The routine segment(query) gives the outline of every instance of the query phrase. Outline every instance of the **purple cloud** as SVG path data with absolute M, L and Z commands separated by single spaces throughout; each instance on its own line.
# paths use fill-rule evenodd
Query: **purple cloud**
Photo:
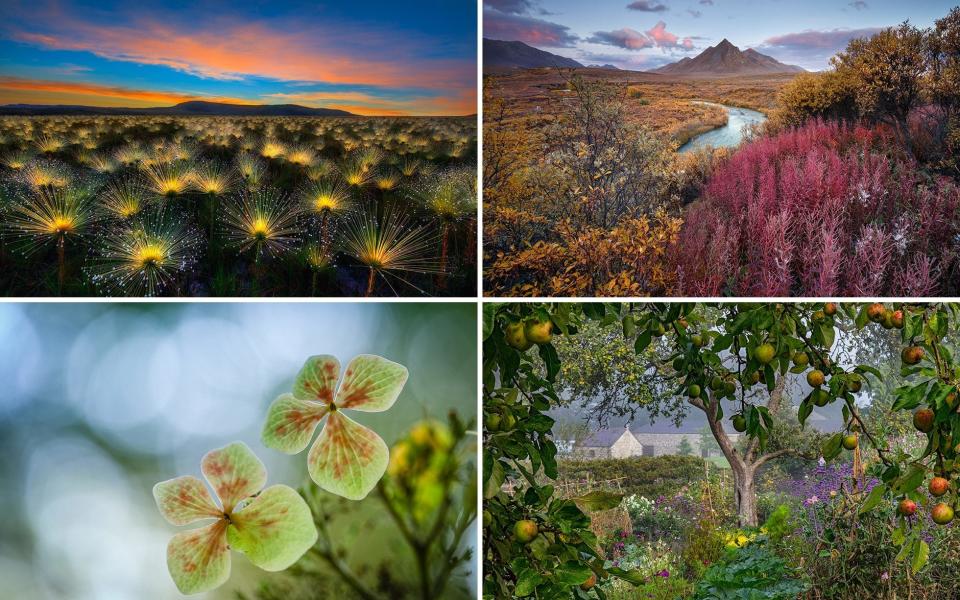
M 586 40 L 588 42 L 608 45 L 631 50 L 635 50 L 654 46 L 654 41 L 642 33 L 629 28 L 621 28 L 623 29 L 607 32 L 595 32 L 591 37 Z
M 606 32 L 594 32 L 592 36 L 585 41 L 589 42 L 608 45 L 630 50 L 637 50 L 651 47 L 693 49 L 692 38 L 686 37 L 681 40 L 677 35 L 667 31 L 664 21 L 659 21 L 652 29 L 645 32 L 639 32 L 630 28 L 623 28 L 618 30 Z
M 802 32 L 786 34 L 769 38 L 764 41 L 764 45 L 778 48 L 800 50 L 816 49 L 825 50 L 839 50 L 844 48 L 851 39 L 871 36 L 879 32 L 881 28 L 864 28 L 860 29 L 837 29 L 821 31 L 813 30 L 806 30 Z
M 857 10 L 864 10 L 870 7 L 864 0 L 856 0 L 849 3 L 849 5 Z
M 541 19 L 524 15 L 506 14 L 496 10 L 484 10 L 483 32 L 486 38 L 511 41 L 520 41 L 537 47 L 571 47 L 579 40 L 578 36 L 570 32 L 568 27 Z
M 698 2 L 702 5 L 710 5 L 710 6 L 714 5 L 714 0 L 701 0 Z
M 821 70 L 828 66 L 830 57 L 846 47 L 850 40 L 875 35 L 881 28 L 861 28 L 857 29 L 808 30 L 771 37 L 764 41 L 761 47 L 770 50 L 769 54 L 778 60 L 790 64 L 796 64 L 811 70 Z
M 627 5 L 627 9 L 646 12 L 663 12 L 668 10 L 668 7 L 662 3 L 651 0 L 637 0 Z
M 512 14 L 527 14 L 531 12 L 534 7 L 533 0 L 484 0 L 484 6 L 494 9 L 503 13 Z
M 688 13 L 693 17 L 695 18 L 699 18 L 702 16 L 702 12 L 698 10 L 690 9 L 688 9 Z

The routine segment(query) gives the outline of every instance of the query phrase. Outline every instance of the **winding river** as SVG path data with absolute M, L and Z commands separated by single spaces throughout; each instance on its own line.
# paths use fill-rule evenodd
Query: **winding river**
M 750 125 L 766 121 L 766 115 L 753 110 L 707 102 L 697 102 L 701 104 L 723 107 L 728 113 L 728 121 L 726 125 L 717 128 L 698 135 L 679 148 L 680 153 L 692 151 L 706 146 L 721 147 L 730 147 L 739 145 L 743 137 L 743 126 Z

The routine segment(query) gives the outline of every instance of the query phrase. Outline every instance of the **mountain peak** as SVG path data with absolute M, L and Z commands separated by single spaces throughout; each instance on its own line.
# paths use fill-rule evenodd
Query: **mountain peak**
M 547 52 L 533 47 L 519 41 L 508 41 L 483 38 L 483 67 L 485 71 L 489 69 L 516 69 L 550 67 L 563 67 L 568 68 L 583 67 L 584 65 L 572 59 Z
M 799 67 L 784 64 L 769 56 L 760 53 L 752 49 L 742 51 L 725 38 L 715 46 L 708 48 L 694 58 L 685 58 L 680 61 L 666 65 L 653 71 L 668 74 L 705 76 L 721 76 L 800 72 L 805 70 Z

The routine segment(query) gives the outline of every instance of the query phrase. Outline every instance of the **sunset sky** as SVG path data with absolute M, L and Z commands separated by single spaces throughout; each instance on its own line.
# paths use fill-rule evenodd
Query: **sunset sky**
M 183 0 L 145 3 L 120 1 L 90 2 L 79 0 L 4 0 L 4 19 L 0 20 L 0 103 L 69 104 L 136 107 L 167 106 L 190 99 L 259 104 L 295 103 L 307 106 L 336 108 L 367 115 L 460 115 L 476 113 L 476 6 L 473 2 L 444 0 L 336 2 Z
M 484 37 L 505 40 L 518 40 L 548 51 L 575 59 L 585 64 L 612 64 L 621 68 L 647 70 L 694 55 L 726 38 L 742 50 L 752 47 L 785 63 L 798 65 L 810 70 L 826 69 L 830 57 L 845 46 L 850 39 L 867 35 L 909 19 L 915 25 L 925 27 L 947 14 L 958 0 L 590 0 L 484 0 Z

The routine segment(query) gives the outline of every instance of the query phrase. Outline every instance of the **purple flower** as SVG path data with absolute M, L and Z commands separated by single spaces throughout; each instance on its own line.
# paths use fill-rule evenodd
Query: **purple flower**
M 657 575 L 664 578 L 668 578 L 670 575 L 669 570 L 665 569 L 657 573 Z

